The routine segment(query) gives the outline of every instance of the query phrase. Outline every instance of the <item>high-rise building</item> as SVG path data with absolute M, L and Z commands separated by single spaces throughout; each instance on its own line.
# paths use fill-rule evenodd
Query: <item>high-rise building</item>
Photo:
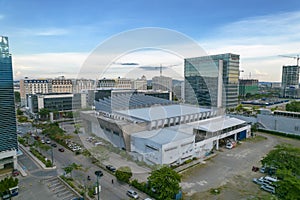
M 239 55 L 228 53 L 224 54 L 221 54 L 209 56 L 190 58 L 185 59 L 184 75 L 185 77 L 185 102 L 193 104 L 197 104 L 201 106 L 224 107 L 232 107 L 237 106 L 238 102 L 238 97 L 239 65 Z
M 258 91 L 258 80 L 256 79 L 240 79 L 239 82 L 239 95 L 244 97 L 245 96 L 248 94 L 256 94 Z
M 291 66 L 283 66 L 282 71 L 282 96 L 285 97 L 294 98 L 298 98 L 299 94 L 299 66 L 295 65 Z
M 172 79 L 171 77 L 161 76 L 156 76 L 152 78 L 152 89 L 154 90 L 171 91 L 172 91 L 173 84 L 172 83 Z
M 12 61 L 11 55 L 9 52 L 8 38 L 0 35 L 0 174 L 2 169 L 16 168 L 17 162 L 17 158 L 16 158 L 18 146 L 17 140 L 16 125 L 16 120 L 14 98 L 13 84 Z

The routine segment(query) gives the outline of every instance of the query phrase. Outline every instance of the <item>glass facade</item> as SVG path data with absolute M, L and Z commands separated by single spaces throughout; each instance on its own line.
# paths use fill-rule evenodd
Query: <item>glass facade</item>
M 16 129 L 16 121 L 15 110 L 14 99 L 13 80 L 12 65 L 12 61 L 11 56 L 9 52 L 8 39 L 7 37 L 0 36 L 0 152 L 3 151 L 15 149 L 18 149 Z
M 184 76 L 185 74 L 185 102 L 193 104 L 197 104 L 201 106 L 209 106 L 216 107 L 217 103 L 218 93 L 219 60 L 223 62 L 222 78 L 223 78 L 222 89 L 222 105 L 226 105 L 223 107 L 232 107 L 237 106 L 238 102 L 238 98 L 239 68 L 239 55 L 228 53 L 227 54 L 223 54 L 208 56 L 191 58 L 185 59 Z

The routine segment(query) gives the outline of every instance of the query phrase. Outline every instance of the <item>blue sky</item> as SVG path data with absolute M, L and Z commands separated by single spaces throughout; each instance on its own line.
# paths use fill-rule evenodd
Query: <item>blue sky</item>
M 147 27 L 161 27 L 178 31 L 194 39 L 206 51 L 211 54 L 231 52 L 241 54 L 241 66 L 244 70 L 244 77 L 251 73 L 253 78 L 269 81 L 280 81 L 281 68 L 282 64 L 296 64 L 293 59 L 278 57 L 279 54 L 294 55 L 300 53 L 299 45 L 300 41 L 300 1 L 261 1 L 256 0 L 250 1 L 199 1 L 195 0 L 185 1 L 132 0 L 128 1 L 99 1 L 94 0 L 88 1 L 77 0 L 73 1 L 60 1 L 56 0 L 48 1 L 29 0 L 25 1 L 21 0 L 10 1 L 6 0 L 0 0 L 0 35 L 5 35 L 9 37 L 11 54 L 13 54 L 15 79 L 26 76 L 39 78 L 64 74 L 68 77 L 75 76 L 74 71 L 78 71 L 88 54 L 92 51 L 102 42 L 113 35 L 132 29 Z

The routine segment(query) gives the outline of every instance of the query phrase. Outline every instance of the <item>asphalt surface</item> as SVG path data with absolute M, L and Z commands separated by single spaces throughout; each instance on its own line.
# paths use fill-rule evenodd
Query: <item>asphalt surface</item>
M 268 138 L 265 140 L 254 142 L 243 142 L 235 148 L 229 149 L 222 148 L 222 151 L 218 152 L 217 156 L 207 161 L 205 165 L 199 165 L 190 169 L 183 173 L 184 177 L 181 184 L 184 192 L 189 196 L 193 195 L 194 193 L 207 191 L 211 188 L 217 188 L 233 180 L 236 175 L 243 175 L 247 177 L 251 172 L 252 166 L 256 166 L 261 167 L 260 160 L 275 146 L 280 143 L 294 143 L 294 145 L 300 146 L 299 140 L 292 140 L 287 138 L 283 138 L 266 134 L 260 134 Z
M 28 177 L 20 177 L 20 192 L 18 196 L 13 199 L 25 199 L 36 200 L 40 199 L 55 200 L 59 199 L 56 194 L 47 187 L 48 183 L 47 180 L 60 175 L 64 174 L 63 168 L 73 163 L 75 163 L 82 166 L 83 170 L 74 170 L 72 173 L 73 178 L 75 179 L 84 186 L 96 186 L 96 178 L 95 171 L 99 170 L 103 171 L 104 176 L 100 178 L 100 183 L 101 187 L 100 198 L 103 200 L 110 200 L 131 199 L 126 195 L 127 189 L 134 189 L 127 184 L 119 183 L 114 176 L 91 163 L 90 159 L 82 155 L 75 155 L 75 153 L 57 144 L 57 147 L 53 149 L 54 164 L 58 167 L 54 170 L 45 170 L 36 164 L 32 159 L 28 157 L 25 153 L 19 157 L 18 161 L 24 170 L 28 173 Z M 49 159 L 51 159 L 51 149 L 46 152 L 44 150 L 43 154 Z M 30 130 L 32 128 L 27 126 L 21 132 L 26 132 L 26 130 Z M 144 194 L 139 194 L 141 199 L 148 197 Z M 63 152 L 59 152 L 58 149 L 63 148 L 66 150 Z M 87 180 L 87 176 L 91 177 L 90 181 Z M 112 180 L 115 182 L 112 185 Z

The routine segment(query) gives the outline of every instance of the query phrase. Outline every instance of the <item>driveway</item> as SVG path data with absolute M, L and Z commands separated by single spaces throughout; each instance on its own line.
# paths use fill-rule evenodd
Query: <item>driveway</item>
M 242 176 L 249 177 L 253 176 L 251 169 L 252 169 L 252 166 L 261 166 L 260 161 L 273 147 L 280 143 L 290 143 L 297 146 L 300 146 L 300 141 L 261 133 L 258 134 L 268 139 L 261 139 L 258 141 L 251 141 L 251 140 L 242 142 L 242 144 L 233 149 L 220 149 L 222 150 L 216 153 L 219 154 L 210 160 L 206 161 L 206 165 L 199 165 L 192 168 L 184 172 L 183 173 L 183 179 L 181 185 L 186 196 L 191 196 L 196 193 L 207 191 L 211 188 L 217 188 L 222 186 L 230 182 L 234 182 L 235 177 Z M 251 179 L 248 180 L 251 182 Z

